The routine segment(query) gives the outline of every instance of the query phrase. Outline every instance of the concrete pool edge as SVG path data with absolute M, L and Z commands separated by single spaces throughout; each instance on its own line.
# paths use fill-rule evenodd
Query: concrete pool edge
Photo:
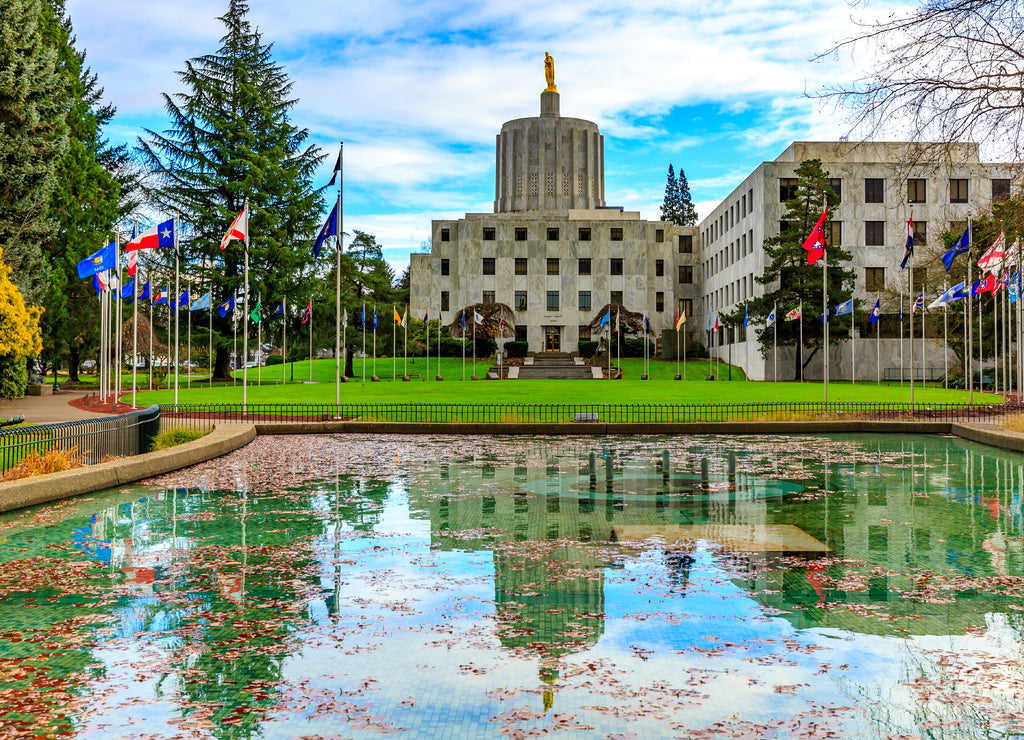
M 6 512 L 38 504 L 47 503 L 134 482 L 184 468 L 219 457 L 245 446 L 257 436 L 256 428 L 250 424 L 217 425 L 211 433 L 199 439 L 166 449 L 55 473 L 0 483 L 0 512 Z

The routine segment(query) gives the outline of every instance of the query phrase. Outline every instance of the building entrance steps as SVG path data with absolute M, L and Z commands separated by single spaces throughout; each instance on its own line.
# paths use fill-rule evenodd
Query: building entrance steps
M 532 358 L 532 363 L 525 364 L 519 368 L 518 378 L 523 379 L 590 379 L 594 377 L 590 366 L 583 364 L 581 359 L 564 353 L 547 353 L 543 354 L 539 353 Z

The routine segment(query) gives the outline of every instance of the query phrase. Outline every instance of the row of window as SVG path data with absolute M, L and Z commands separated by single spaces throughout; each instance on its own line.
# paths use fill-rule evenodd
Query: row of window
M 882 267 L 865 267 L 864 290 L 869 293 L 882 292 L 885 288 L 885 278 L 886 268 Z M 911 269 L 913 273 L 912 279 L 915 286 L 920 286 L 924 285 L 927 279 L 927 268 L 923 267 L 916 267 Z
M 906 183 L 906 199 L 908 203 L 917 204 L 928 202 L 928 180 L 924 178 L 907 178 Z M 864 203 L 885 203 L 885 178 L 864 178 Z M 950 178 L 949 183 L 949 203 L 964 204 L 969 203 L 969 178 Z M 1011 179 L 991 179 L 991 192 L 993 201 L 1005 200 L 1010 197 Z M 785 202 L 796 198 L 797 178 L 779 178 L 779 192 L 780 202 Z M 831 186 L 841 203 L 842 199 L 842 180 L 838 178 L 831 178 Z
M 705 274 L 712 275 L 725 267 L 754 252 L 754 242 L 753 229 L 727 245 L 717 253 L 704 261 Z
M 492 276 L 496 274 L 496 258 L 485 256 L 482 260 L 481 273 L 486 276 Z M 609 258 L 609 271 L 611 275 L 624 275 L 624 258 Z M 561 267 L 561 258 L 546 258 L 546 275 L 559 275 Z M 578 275 L 592 275 L 592 258 L 577 258 Z M 528 258 L 515 258 L 514 267 L 514 275 L 528 275 Z M 450 276 L 450 260 L 446 258 L 441 258 L 440 271 L 441 276 Z M 662 277 L 665 273 L 665 261 L 658 258 L 655 262 L 655 276 Z
M 743 194 L 739 200 L 721 213 L 702 234 L 704 245 L 710 244 L 727 231 L 735 226 L 738 221 L 753 212 L 753 189 L 749 189 L 748 193 Z
M 513 301 L 511 305 L 514 311 L 527 311 L 529 307 L 528 291 L 514 291 Z M 592 311 L 592 291 L 578 291 L 577 307 L 579 311 Z M 546 291 L 546 311 L 560 311 L 560 291 Z M 450 310 L 450 291 L 441 291 L 440 308 L 441 312 Z M 664 312 L 664 292 L 655 292 L 655 311 Z M 623 291 L 610 291 L 609 302 L 615 304 L 623 305 Z M 482 302 L 486 304 L 496 302 L 495 291 L 482 291 Z
M 693 235 L 678 235 L 677 242 L 679 253 L 693 253 Z M 546 227 L 546 241 L 559 241 L 561 231 L 559 227 Z M 527 227 L 514 227 L 514 240 L 519 241 L 527 241 L 529 232 Z M 593 234 L 591 227 L 579 227 L 578 232 L 578 241 L 591 241 Z M 618 227 L 611 227 L 609 234 L 609 241 L 623 241 L 624 237 L 623 229 Z M 496 229 L 492 227 L 483 227 L 483 241 L 494 241 L 496 237 Z M 451 240 L 451 229 L 443 226 L 440 231 L 440 240 L 445 243 Z M 664 242 L 664 229 L 655 229 L 655 242 Z

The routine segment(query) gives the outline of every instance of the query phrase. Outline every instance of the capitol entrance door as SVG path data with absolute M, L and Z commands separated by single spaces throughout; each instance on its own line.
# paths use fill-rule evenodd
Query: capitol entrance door
M 557 326 L 550 326 L 545 328 L 545 352 L 560 352 L 560 339 L 561 327 Z

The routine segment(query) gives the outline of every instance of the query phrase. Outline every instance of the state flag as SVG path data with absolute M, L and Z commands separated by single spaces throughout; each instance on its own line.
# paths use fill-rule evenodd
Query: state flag
M 953 262 L 958 255 L 968 251 L 971 247 L 971 233 L 970 224 L 969 222 L 962 234 L 949 250 L 944 253 L 941 259 L 946 268 L 947 272 L 951 269 Z
M 307 302 L 307 306 L 303 310 L 301 316 L 301 322 L 303 325 L 309 322 L 311 315 L 312 308 L 311 299 Z
M 811 232 L 801 247 L 808 252 L 808 265 L 813 265 L 820 259 L 825 256 L 827 248 L 827 243 L 825 233 L 825 227 L 827 220 L 827 206 L 823 211 Z
M 273 314 L 274 316 L 279 315 L 283 315 L 285 312 L 285 300 L 283 299 L 281 303 L 278 305 Z
M 142 249 L 154 249 L 174 246 L 175 220 L 171 219 L 150 228 L 132 239 L 125 246 L 125 251 L 130 253 Z
M 677 312 L 675 327 L 677 331 L 686 323 L 686 318 L 685 310 Z
M 248 206 L 246 205 L 234 220 L 220 243 L 220 250 L 225 249 L 232 240 L 240 240 L 247 241 L 248 227 L 248 214 L 247 210 Z
M 123 299 L 130 299 L 134 300 L 135 287 L 135 283 L 134 278 L 128 281 L 121 289 L 120 296 Z
M 157 305 L 164 304 L 168 303 L 169 297 L 169 288 L 165 288 L 163 289 L 159 289 L 154 297 L 153 302 L 152 300 L 153 305 Z
M 977 263 L 984 271 L 991 272 L 998 272 L 1001 268 L 1006 255 L 1005 248 L 1005 233 L 1001 231 L 993 245 L 980 257 Z
M 772 310 L 768 315 L 766 323 L 766 326 L 772 326 L 776 321 L 777 315 L 776 317 L 777 310 L 774 306 Z
M 852 313 L 854 306 L 854 302 L 852 298 L 837 305 L 835 311 L 835 315 L 839 316 Z
M 219 314 L 224 319 L 230 311 L 234 311 L 235 307 L 235 297 L 232 295 L 225 301 L 219 305 L 217 309 Z
M 393 305 L 394 322 L 397 327 L 403 327 L 404 325 L 402 317 L 398 313 L 396 308 Z
M 903 270 L 906 266 L 913 253 L 914 241 L 914 228 L 912 216 L 908 219 L 907 235 L 904 254 L 899 267 Z
M 259 324 L 261 319 L 260 313 L 261 307 L 261 303 L 259 300 L 256 305 L 250 313 L 249 317 L 254 323 Z
M 146 300 L 150 299 L 150 283 L 148 280 L 143 286 L 141 293 L 138 295 L 138 299 L 142 300 Z
M 202 296 L 190 305 L 190 311 L 202 310 L 211 308 L 211 294 L 208 290 L 208 293 Z
M 918 309 L 923 307 L 923 293 L 917 296 L 912 305 L 911 312 L 913 315 Z
M 315 242 L 313 250 L 313 260 L 317 259 L 324 243 L 328 237 L 337 235 L 337 204 L 336 202 L 331 212 L 319 233 Z
M 77 269 L 78 277 L 82 279 L 90 277 L 107 270 L 113 270 L 117 268 L 117 249 L 116 242 L 112 242 L 81 261 L 77 263 Z
M 876 299 L 876 302 L 871 312 L 870 317 L 870 322 L 874 324 L 878 323 L 880 316 L 880 299 Z
M 339 173 L 341 172 L 342 168 L 342 154 L 339 149 L 339 154 L 334 167 L 332 177 L 329 183 L 328 182 L 328 187 L 333 186 Z
M 797 320 L 802 318 L 802 311 L 800 307 L 793 309 L 786 314 L 785 319 L 789 321 Z

